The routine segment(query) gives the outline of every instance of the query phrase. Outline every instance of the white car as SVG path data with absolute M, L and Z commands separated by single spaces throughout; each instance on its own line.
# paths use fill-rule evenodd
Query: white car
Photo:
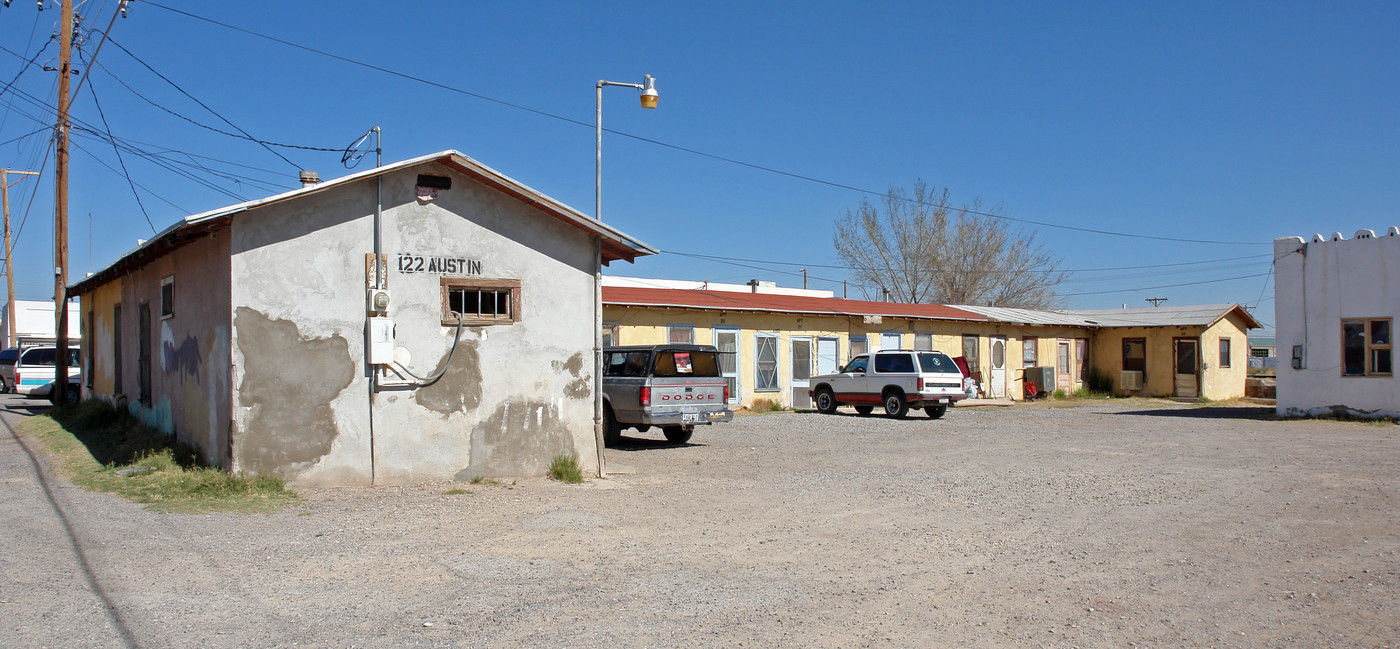
M 942 417 L 950 406 L 967 396 L 963 386 L 963 375 L 953 360 L 944 353 L 935 351 L 883 350 L 870 354 L 859 354 L 837 373 L 814 376 L 810 380 L 811 387 L 809 391 L 819 412 L 831 414 L 841 405 L 852 405 L 862 416 L 871 413 L 876 405 L 882 406 L 886 415 L 895 418 L 904 417 L 910 408 L 923 408 L 929 417 L 935 419 Z

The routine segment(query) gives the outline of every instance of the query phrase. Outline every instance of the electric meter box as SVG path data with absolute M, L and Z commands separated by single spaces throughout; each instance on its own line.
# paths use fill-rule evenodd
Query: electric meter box
M 394 344 L 394 324 L 392 318 L 384 317 L 370 317 L 368 321 L 369 332 L 368 351 L 370 365 L 386 365 L 393 362 Z

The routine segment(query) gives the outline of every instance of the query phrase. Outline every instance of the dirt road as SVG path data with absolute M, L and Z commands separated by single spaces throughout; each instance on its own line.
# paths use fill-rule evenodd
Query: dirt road
M 34 457 L 35 442 L 0 432 L 0 645 L 22 647 L 1009 647 L 1388 647 L 1400 639 L 1400 425 L 1271 420 L 1267 408 L 1150 407 L 1107 401 L 1080 406 L 955 409 L 941 420 L 783 414 L 747 417 L 697 433 L 689 446 L 666 446 L 656 430 L 608 453 L 610 465 L 630 472 L 574 487 L 535 478 L 501 485 L 426 484 L 409 487 L 308 490 L 291 510 L 271 515 L 167 515 L 69 486 Z

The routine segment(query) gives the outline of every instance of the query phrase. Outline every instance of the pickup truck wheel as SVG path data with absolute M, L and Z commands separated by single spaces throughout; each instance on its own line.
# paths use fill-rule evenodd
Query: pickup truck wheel
M 925 407 L 925 412 L 930 419 L 939 419 L 947 412 L 947 405 L 938 405 L 936 406 L 929 406 Z
M 10 393 L 11 389 L 7 381 L 5 381 L 3 377 L 0 377 L 0 393 Z
M 873 406 L 855 406 L 854 408 L 859 415 L 866 416 L 870 415 L 873 411 Z
M 621 441 L 621 429 L 611 408 L 605 405 L 604 411 L 603 426 L 604 442 L 605 446 L 615 446 Z
M 901 392 L 892 389 L 886 392 L 883 396 L 883 405 L 886 415 L 892 418 L 901 418 L 905 417 L 909 409 L 908 403 Z
M 817 410 L 823 414 L 832 414 L 836 412 L 838 405 L 830 388 L 826 387 L 822 387 L 817 390 L 815 397 L 815 405 Z
M 672 443 L 681 444 L 688 442 L 693 433 L 693 427 L 673 426 L 664 426 L 663 432 L 667 440 Z

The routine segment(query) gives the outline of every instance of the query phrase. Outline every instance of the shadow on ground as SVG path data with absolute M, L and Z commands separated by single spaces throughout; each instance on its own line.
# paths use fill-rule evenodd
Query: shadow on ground
M 1201 419 L 1249 420 L 1271 421 L 1277 419 L 1274 407 L 1211 407 L 1189 408 L 1169 408 L 1127 411 L 1114 414 L 1125 415 Z
M 678 448 L 705 445 L 691 442 L 677 444 L 664 439 L 655 439 L 624 436 L 616 443 L 608 445 L 606 448 L 611 451 L 640 451 L 671 448 Z

